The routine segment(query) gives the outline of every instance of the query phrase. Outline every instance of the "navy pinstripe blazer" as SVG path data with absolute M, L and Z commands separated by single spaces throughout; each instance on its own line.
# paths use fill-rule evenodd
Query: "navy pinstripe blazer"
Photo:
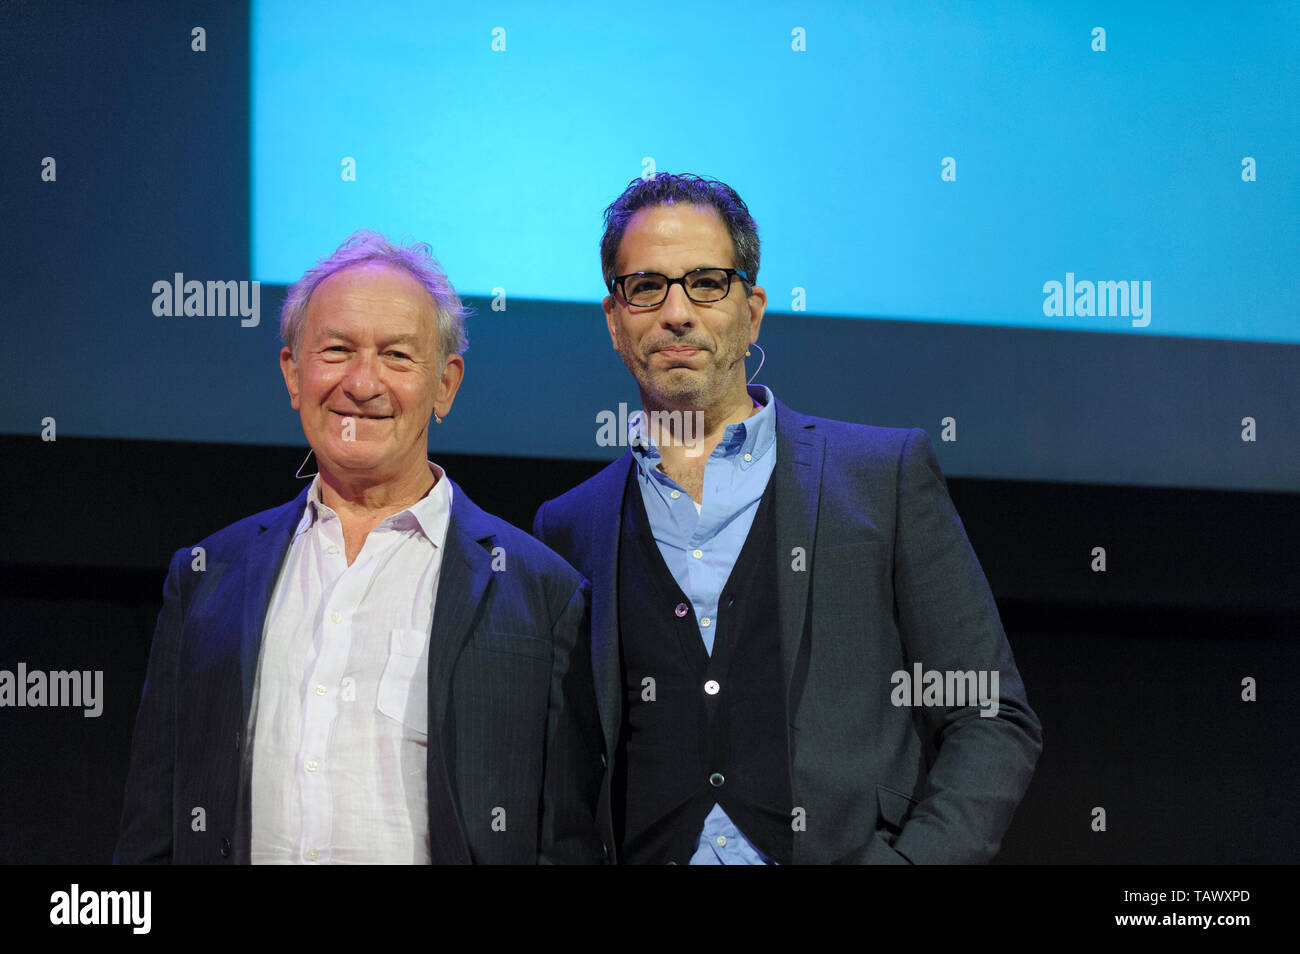
M 602 744 L 591 681 L 585 580 L 551 551 L 509 524 L 479 509 L 456 484 L 438 586 L 429 652 L 427 777 L 431 852 L 434 863 L 596 862 L 605 858 L 593 817 L 601 778 Z M 251 709 L 261 636 L 274 585 L 306 501 L 306 488 L 296 500 L 226 527 L 202 542 L 207 568 L 194 572 L 190 549 L 179 550 L 171 560 L 136 723 L 116 863 L 246 863 L 250 857 Z M 506 569 L 493 570 L 493 550 L 499 546 Z
M 1042 744 L 1041 725 L 1028 703 L 992 594 L 951 500 L 926 431 L 865 426 L 799 414 L 776 401 L 777 463 L 773 474 L 777 529 L 778 606 L 791 774 L 796 863 L 967 863 L 991 861 L 1030 781 Z M 538 509 L 533 533 L 587 576 L 592 586 L 592 658 L 606 751 L 614 754 L 622 719 L 617 579 L 620 520 L 628 470 L 635 465 L 630 452 L 589 480 Z M 918 664 L 935 671 L 999 671 L 1000 708 L 996 717 L 981 717 L 979 705 L 920 707 L 894 706 L 892 674 Z M 613 846 L 608 777 L 601 796 L 600 823 L 605 840 Z

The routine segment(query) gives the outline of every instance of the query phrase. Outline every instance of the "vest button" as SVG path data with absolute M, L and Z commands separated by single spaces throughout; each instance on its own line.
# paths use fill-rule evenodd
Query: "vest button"
M 677 617 L 684 617 L 689 610 L 687 604 L 683 603 L 679 603 L 674 610 Z
M 709 776 L 709 782 L 714 788 L 721 787 L 725 782 L 725 777 L 720 773 L 715 772 Z
M 710 695 L 715 695 L 719 693 L 720 689 L 720 684 L 714 680 L 708 680 L 704 686 L 704 691 Z

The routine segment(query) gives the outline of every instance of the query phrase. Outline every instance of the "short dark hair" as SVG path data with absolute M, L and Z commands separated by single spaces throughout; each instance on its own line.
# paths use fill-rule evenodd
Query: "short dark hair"
M 681 203 L 712 207 L 718 212 L 728 230 L 733 246 L 736 267 L 747 274 L 749 280 L 744 283 L 746 295 L 750 295 L 757 278 L 760 261 L 760 246 L 756 224 L 743 200 L 731 187 L 716 179 L 689 174 L 658 173 L 651 177 L 633 179 L 622 193 L 604 212 L 605 227 L 600 246 L 602 273 L 607 289 L 615 277 L 616 259 L 627 224 L 634 215 L 643 208 Z

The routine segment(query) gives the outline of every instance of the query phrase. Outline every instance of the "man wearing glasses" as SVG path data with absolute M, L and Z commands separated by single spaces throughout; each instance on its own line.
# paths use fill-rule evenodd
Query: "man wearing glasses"
M 760 253 L 756 226 L 743 200 L 726 184 L 698 176 L 662 174 L 633 181 L 606 211 L 600 258 L 609 295 L 603 302 L 611 342 L 638 383 L 644 410 L 629 421 L 629 452 L 598 475 L 538 509 L 533 532 L 592 581 L 592 655 L 608 763 L 601 824 L 621 863 L 985 863 L 995 856 L 1041 751 L 1041 725 L 1029 706 L 992 595 L 951 502 L 926 431 L 864 426 L 803 415 L 780 403 L 766 386 L 747 386 L 746 358 L 758 338 L 767 296 L 756 283 Z M 942 692 L 966 684 L 959 678 L 903 692 L 900 674 L 982 675 L 996 688 L 991 706 Z

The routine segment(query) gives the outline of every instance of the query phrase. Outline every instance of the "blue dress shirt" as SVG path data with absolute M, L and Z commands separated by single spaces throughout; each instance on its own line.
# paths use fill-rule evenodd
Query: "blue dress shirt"
M 748 387 L 748 393 L 762 408 L 746 420 L 728 425 L 720 441 L 705 463 L 701 505 L 698 510 L 690 495 L 658 467 L 662 458 L 649 433 L 642 410 L 628 420 L 629 442 L 639 469 L 638 482 L 654 538 L 670 572 L 692 605 L 705 649 L 711 656 L 719 599 L 746 539 L 776 463 L 775 409 L 771 390 L 762 385 Z M 765 864 L 770 862 L 740 831 L 716 803 L 704 823 L 690 864 Z

